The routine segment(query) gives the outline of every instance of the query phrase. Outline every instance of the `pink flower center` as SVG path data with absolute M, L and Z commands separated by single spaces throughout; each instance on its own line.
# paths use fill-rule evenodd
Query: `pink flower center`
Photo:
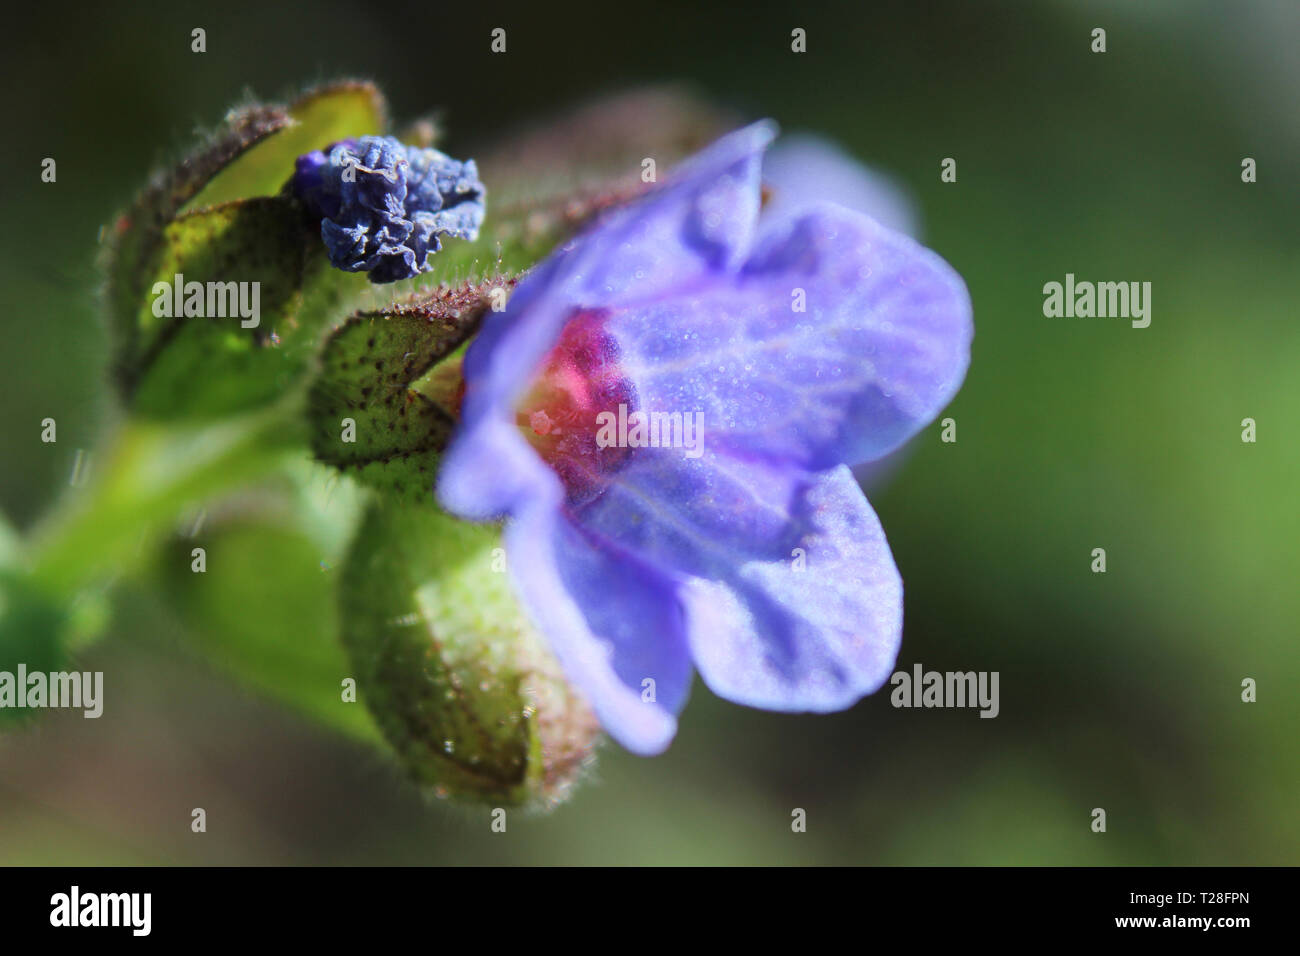
M 625 463 L 630 449 L 600 441 L 602 414 L 617 415 L 620 404 L 631 410 L 636 407 L 636 391 L 620 369 L 618 343 L 604 328 L 607 312 L 577 311 L 564 328 L 559 340 L 542 363 L 537 377 L 516 407 L 516 423 L 528 441 L 564 482 L 569 504 L 578 505 L 601 493 L 610 475 Z

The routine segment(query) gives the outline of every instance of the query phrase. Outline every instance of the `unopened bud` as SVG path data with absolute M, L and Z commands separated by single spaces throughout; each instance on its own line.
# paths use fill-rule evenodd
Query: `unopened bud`
M 361 523 L 341 580 L 342 632 L 363 699 L 411 775 L 438 795 L 480 802 L 549 808 L 563 800 L 592 758 L 599 727 L 585 702 L 566 682 L 559 667 L 512 596 L 507 575 L 494 568 L 494 550 L 500 543 L 498 530 L 455 520 L 428 506 L 415 508 L 374 504 Z

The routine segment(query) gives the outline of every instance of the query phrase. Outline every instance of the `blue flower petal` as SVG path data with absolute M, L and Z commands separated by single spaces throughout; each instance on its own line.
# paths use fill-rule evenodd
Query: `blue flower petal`
M 523 439 L 513 423 L 495 414 L 479 414 L 475 418 L 463 417 L 458 434 L 444 455 L 438 474 L 437 499 L 446 510 L 469 520 L 494 520 L 517 509 L 522 502 L 548 494 L 558 497 L 563 495 L 558 478 Z
M 635 384 L 644 408 L 668 411 L 701 411 L 710 441 L 742 453 L 790 461 L 812 471 L 873 460 L 893 450 L 927 424 L 953 397 L 966 373 L 973 330 L 970 301 L 961 278 L 937 254 L 859 214 L 826 203 L 765 233 L 738 275 L 693 289 L 690 294 L 613 314 L 606 327 L 619 341 L 625 375 Z
M 673 449 L 643 449 L 632 464 L 616 473 L 604 494 L 576 510 L 574 518 L 589 534 L 682 580 L 677 592 L 684 608 L 693 657 L 702 677 L 715 693 L 739 703 L 776 710 L 831 710 L 843 708 L 879 687 L 892 670 L 901 637 L 901 582 L 878 520 L 845 465 L 817 474 L 713 454 L 692 461 Z
M 934 417 L 953 395 L 965 374 L 972 332 L 969 297 L 960 278 L 940 257 L 860 213 L 834 205 L 758 218 L 758 159 L 772 132 L 762 123 L 722 139 L 641 201 L 609 211 L 594 227 L 546 259 L 517 289 L 505 312 L 491 315 L 466 355 L 461 425 L 441 468 L 437 494 L 446 508 L 471 519 L 505 516 L 512 574 L 524 604 L 611 734 L 632 751 L 653 754 L 668 744 L 688 688 L 692 660 L 714 692 L 742 703 L 778 710 L 832 710 L 847 706 L 885 682 L 895 662 L 901 632 L 902 588 L 880 524 L 845 465 L 886 455 Z M 520 409 L 529 416 L 560 409 L 568 449 L 608 394 L 627 395 L 639 410 L 703 416 L 704 448 L 635 448 L 627 455 L 557 459 L 554 445 L 533 445 L 516 422 L 516 408 L 546 365 L 547 378 Z M 582 338 L 566 356 L 596 355 L 557 368 L 549 354 L 565 334 L 596 328 L 590 354 Z M 658 701 L 646 706 L 639 692 L 646 677 L 655 679 Z M 573 464 L 584 476 L 575 495 Z
M 676 733 L 676 717 L 688 696 L 693 671 L 680 608 L 669 581 L 629 555 L 616 553 L 590 538 L 562 515 L 555 502 L 535 501 L 516 515 L 505 535 L 511 574 L 523 606 L 542 631 L 569 679 L 581 690 L 606 731 L 629 751 L 647 756 L 664 751 Z
M 821 474 L 797 501 L 792 524 L 802 529 L 798 554 L 779 561 L 746 561 L 727 578 L 694 578 L 682 590 L 694 662 L 704 682 L 719 696 L 749 706 L 781 711 L 831 711 L 843 709 L 881 686 L 893 671 L 902 637 L 902 583 L 878 519 L 845 465 Z
M 674 172 L 668 183 L 640 200 L 612 210 L 592 228 L 560 249 L 520 284 L 503 312 L 490 314 L 466 357 L 466 379 L 496 399 L 512 403 L 577 307 L 599 308 L 673 295 L 715 275 L 722 264 L 738 264 L 750 248 L 757 220 L 760 155 L 773 134 L 770 124 L 755 124 L 723 138 Z
M 773 134 L 772 124 L 758 123 L 726 136 L 673 172 L 670 182 L 641 200 L 613 210 L 592 229 L 555 253 L 520 282 L 504 311 L 489 314 L 465 357 L 461 428 L 440 471 L 438 495 L 445 508 L 468 517 L 490 517 L 509 511 L 524 482 L 503 472 L 498 456 L 512 460 L 521 454 L 537 459 L 512 424 L 514 403 L 531 381 L 539 365 L 577 309 L 622 305 L 671 294 L 708 282 L 726 265 L 737 266 L 751 245 L 758 214 L 760 157 Z

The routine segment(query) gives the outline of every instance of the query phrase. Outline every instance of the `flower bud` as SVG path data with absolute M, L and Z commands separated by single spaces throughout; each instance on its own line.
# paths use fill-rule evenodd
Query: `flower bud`
M 351 272 L 366 271 L 374 284 L 413 278 L 430 268 L 426 258 L 442 249 L 441 236 L 476 240 L 484 214 L 485 189 L 473 160 L 460 162 L 434 149 L 408 146 L 391 137 L 366 136 L 357 140 L 349 139 L 299 157 L 289 189 L 298 196 L 314 219 L 321 221 L 321 233 L 333 267 Z
M 341 628 L 361 696 L 410 774 L 436 795 L 492 804 L 550 808 L 564 799 L 586 766 L 591 765 L 598 727 L 584 700 L 567 684 L 557 664 L 511 595 L 497 529 L 460 522 L 432 508 L 376 503 L 363 519 L 344 569 L 340 586 Z
M 320 328 L 335 316 L 334 305 L 361 290 L 338 282 L 319 255 L 319 226 L 306 223 L 300 203 L 282 190 L 300 154 L 336 139 L 341 128 L 357 136 L 379 131 L 384 121 L 383 100 L 372 87 L 344 82 L 314 91 L 286 107 L 259 106 L 232 113 L 219 131 L 171 169 L 160 172 L 105 233 L 105 299 L 114 332 L 115 372 L 121 394 L 136 417 L 174 421 L 218 418 L 263 407 L 284 396 L 309 368 Z

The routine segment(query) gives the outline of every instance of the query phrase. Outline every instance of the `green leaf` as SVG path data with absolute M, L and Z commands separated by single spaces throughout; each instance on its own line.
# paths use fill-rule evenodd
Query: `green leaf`
M 277 194 L 293 174 L 297 157 L 345 138 L 383 134 L 387 125 L 386 105 L 382 95 L 374 85 L 365 82 L 343 81 L 322 86 L 309 91 L 290 105 L 286 111 L 294 122 L 267 142 L 246 153 L 218 175 L 188 205 L 194 209 L 238 199 Z
M 542 641 L 513 598 L 502 561 L 499 529 L 457 521 L 429 506 L 407 506 L 379 499 L 366 514 L 339 582 L 343 639 L 353 663 L 361 694 L 389 742 L 411 775 L 438 795 L 482 802 L 548 807 L 563 799 L 592 760 L 598 728 L 586 704 L 569 685 Z
M 428 501 L 438 460 L 453 430 L 458 409 L 459 361 L 457 351 L 477 329 L 490 306 L 492 290 L 509 291 L 514 280 L 500 278 L 440 289 L 400 305 L 356 313 L 332 333 L 323 352 L 320 372 L 313 384 L 308 401 L 312 449 L 318 461 L 349 472 L 356 480 L 408 501 Z M 425 374 L 440 364 L 440 373 Z

